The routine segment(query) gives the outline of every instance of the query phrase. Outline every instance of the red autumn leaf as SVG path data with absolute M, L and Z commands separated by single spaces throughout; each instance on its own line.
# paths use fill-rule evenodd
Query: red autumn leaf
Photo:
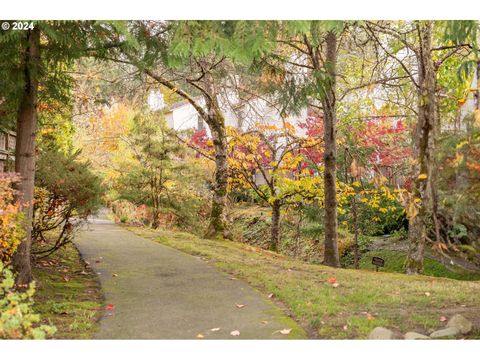
M 336 278 L 333 277 L 328 279 L 327 280 L 328 283 L 333 284 L 337 282 Z
M 113 310 L 115 309 L 115 305 L 113 304 L 107 304 L 105 308 L 107 310 Z

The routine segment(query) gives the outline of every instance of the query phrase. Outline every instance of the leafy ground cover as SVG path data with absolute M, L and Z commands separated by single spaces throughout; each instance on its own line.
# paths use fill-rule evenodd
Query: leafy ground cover
M 335 269 L 315 264 L 310 264 L 245 244 L 228 241 L 208 240 L 187 233 L 129 227 L 134 233 L 160 243 L 202 258 L 225 272 L 246 280 L 254 287 L 272 296 L 286 307 L 286 312 L 308 331 L 310 337 L 333 339 L 341 338 L 356 339 L 366 338 L 371 330 L 378 325 L 390 328 L 399 335 L 408 331 L 429 333 L 444 326 L 445 319 L 459 313 L 472 321 L 477 330 L 468 335 L 469 338 L 480 338 L 480 307 L 477 294 L 480 290 L 480 281 L 459 281 L 451 279 L 425 276 L 407 276 L 399 273 L 377 272 L 370 270 Z

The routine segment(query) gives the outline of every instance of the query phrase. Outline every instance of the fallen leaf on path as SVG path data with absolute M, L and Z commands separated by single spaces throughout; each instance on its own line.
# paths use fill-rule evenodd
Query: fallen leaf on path
M 113 310 L 115 309 L 115 305 L 113 304 L 107 304 L 105 308 L 107 310 Z
M 112 277 L 118 277 L 118 274 L 116 273 L 112 273 Z
M 231 277 L 230 280 L 238 280 L 234 277 Z
M 336 278 L 334 277 L 330 277 L 332 278 L 327 279 L 327 282 L 331 284 L 333 284 L 337 282 Z
M 204 335 L 202 334 L 197 334 L 196 338 L 204 338 Z
M 245 304 L 236 304 L 237 309 L 238 308 L 242 308 L 246 306 Z
M 238 336 L 240 335 L 240 331 L 236 330 L 232 331 L 230 333 L 231 336 Z
M 441 316 L 439 320 L 442 322 L 448 321 L 447 320 L 447 318 L 445 316 Z
M 284 335 L 286 335 L 290 334 L 290 333 L 292 329 L 282 329 L 284 330 L 280 330 L 280 333 Z
M 215 332 L 219 331 L 221 329 L 219 328 L 213 328 L 211 329 L 210 330 L 210 331 Z
M 260 322 L 263 324 L 268 324 L 268 321 L 264 320 Z

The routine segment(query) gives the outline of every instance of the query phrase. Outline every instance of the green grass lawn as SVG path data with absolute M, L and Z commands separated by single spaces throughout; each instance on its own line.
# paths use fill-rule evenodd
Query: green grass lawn
M 371 330 L 377 326 L 385 326 L 396 332 L 398 336 L 408 331 L 418 331 L 426 334 L 443 327 L 440 317 L 449 317 L 459 312 L 476 324 L 477 330 L 469 335 L 470 338 L 480 338 L 480 304 L 478 297 L 480 290 L 480 282 L 455 280 L 428 276 L 408 276 L 398 273 L 376 272 L 372 270 L 335 269 L 319 265 L 310 264 L 244 244 L 228 241 L 208 240 L 186 233 L 128 227 L 136 234 L 193 255 L 200 256 L 222 270 L 247 281 L 254 287 L 266 293 L 273 293 L 275 298 L 285 305 L 288 313 L 309 333 L 310 337 L 334 339 L 339 338 L 366 338 Z M 327 280 L 334 277 L 340 286 L 335 287 Z
M 47 258 L 39 261 L 34 268 L 34 275 L 37 285 L 34 308 L 35 312 L 39 313 L 43 322 L 56 326 L 57 331 L 53 338 L 62 339 L 90 339 L 98 327 L 98 320 L 101 315 L 103 306 L 103 296 L 95 274 L 85 266 L 76 248 L 71 244 L 67 245 Z

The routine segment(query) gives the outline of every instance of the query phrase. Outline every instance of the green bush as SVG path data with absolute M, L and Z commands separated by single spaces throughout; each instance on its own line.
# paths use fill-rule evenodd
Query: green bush
M 0 339 L 44 339 L 52 335 L 56 332 L 56 328 L 52 326 L 40 324 L 40 316 L 32 311 L 33 299 L 35 291 L 35 284 L 33 281 L 25 292 L 18 292 L 14 291 L 15 280 L 12 272 L 0 262 Z
M 74 228 L 100 207 L 102 194 L 101 179 L 91 171 L 90 164 L 79 160 L 79 152 L 65 153 L 56 147 L 49 147 L 40 153 L 37 163 L 34 214 L 32 236 L 34 240 L 40 240 L 44 243 L 51 242 L 47 249 L 41 249 L 42 254 L 54 251 L 71 240 Z M 50 240 L 55 237 L 54 241 Z

